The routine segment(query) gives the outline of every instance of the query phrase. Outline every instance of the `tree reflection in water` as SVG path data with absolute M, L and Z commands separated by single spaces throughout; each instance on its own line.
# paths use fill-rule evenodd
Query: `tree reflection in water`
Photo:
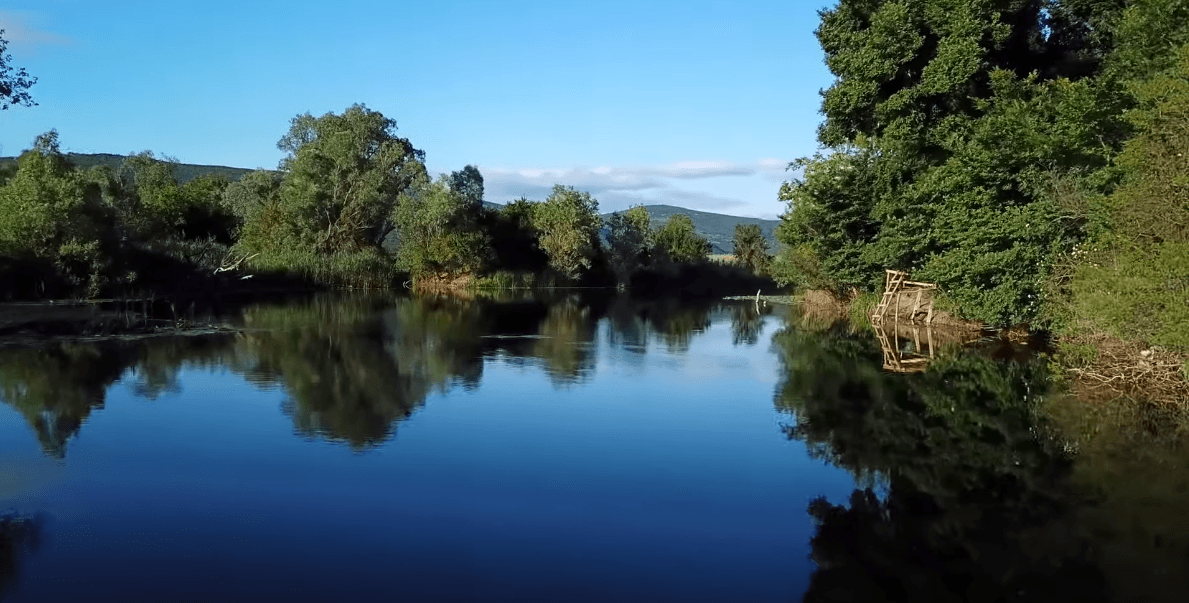
M 94 408 L 102 408 L 108 388 L 121 377 L 136 353 L 125 347 L 104 347 L 82 344 L 66 344 L 43 349 L 23 350 L 0 350 L 0 398 L 19 412 L 33 429 L 45 453 L 58 458 L 64 456 L 66 441 L 76 433 Z
M 761 308 L 753 304 L 740 303 L 730 306 L 731 328 L 733 345 L 740 345 L 755 346 L 759 341 L 759 336 L 762 329 L 764 318 L 769 312 L 769 306 Z
M 1089 542 L 1072 528 L 1072 510 L 1083 503 L 1070 484 L 1071 462 L 1061 446 L 1048 437 L 1036 405 L 1048 382 L 1042 363 L 999 362 L 974 354 L 938 357 L 923 374 L 899 375 L 882 371 L 882 352 L 869 333 L 853 334 L 836 326 L 818 334 L 786 328 L 773 339 L 785 367 L 776 395 L 776 407 L 797 417 L 786 429 L 788 436 L 803 441 L 815 455 L 852 472 L 863 484 L 883 483 L 886 487 L 855 490 L 847 506 L 816 499 L 808 508 L 819 528 L 812 540 L 813 557 L 818 565 L 806 601 L 902 600 L 906 601 L 1027 600 L 1103 600 L 1107 595 L 1104 578 L 1089 552 Z
M 121 379 L 129 380 L 133 394 L 149 400 L 180 391 L 179 372 L 185 368 L 227 368 L 259 387 L 283 389 L 288 395 L 283 407 L 299 433 L 365 448 L 389 440 L 397 423 L 412 414 L 431 393 L 448 391 L 451 387 L 478 388 L 486 358 L 531 359 L 544 369 L 557 388 L 586 381 L 595 372 L 598 322 L 608 316 L 608 343 L 643 355 L 652 339 L 674 353 L 686 353 L 693 337 L 708 327 L 714 304 L 695 306 L 673 300 L 638 300 L 568 294 L 552 299 L 529 298 L 499 302 L 451 297 L 400 298 L 325 296 L 293 303 L 251 306 L 242 311 L 243 334 L 51 345 L 37 349 L 0 350 L 0 400 L 16 408 L 32 427 L 47 454 L 62 458 L 68 442 L 94 409 L 103 407 L 107 389 Z M 743 319 L 755 333 L 761 317 L 748 315 Z

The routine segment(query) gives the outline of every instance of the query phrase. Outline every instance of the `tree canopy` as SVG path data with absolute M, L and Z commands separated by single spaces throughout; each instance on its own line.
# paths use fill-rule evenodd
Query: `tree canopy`
M 0 29 L 0 110 L 6 110 L 11 106 L 33 106 L 37 104 L 27 90 L 37 82 L 37 78 L 29 75 L 24 68 L 15 68 L 12 63 L 12 56 L 6 52 L 8 44 L 4 37 L 5 30 Z
M 416 277 L 435 275 L 453 275 L 475 273 L 486 264 L 491 254 L 488 235 L 480 229 L 482 205 L 471 188 L 454 189 L 451 184 L 459 181 L 451 177 L 442 177 L 435 181 L 423 183 L 401 197 L 394 211 L 393 220 L 400 234 L 400 240 L 397 257 L 400 267 Z
M 1116 80 L 1099 77 L 1114 39 L 1103 29 L 1120 18 L 1121 1 L 1008 0 L 989 2 L 844 0 L 822 13 L 817 33 L 836 81 L 822 94 L 825 119 L 818 136 L 829 152 L 792 164 L 804 173 L 781 189 L 781 198 L 790 204 L 778 237 L 787 247 L 779 268 L 785 282 L 819 282 L 838 289 L 877 287 L 884 268 L 908 270 L 918 279 L 939 282 L 969 317 L 997 325 L 1037 320 L 1055 260 L 1086 236 L 1087 221 L 1053 193 L 1062 183 L 1073 181 L 1092 193 L 1108 190 L 1113 177 L 1108 169 L 1130 132 L 1121 117 L 1129 99 Z
M 652 234 L 650 226 L 650 216 L 644 206 L 634 206 L 625 211 L 614 213 L 608 222 L 609 232 L 608 240 L 610 264 L 620 284 L 628 283 L 632 274 L 649 263 L 652 246 Z
M 666 223 L 656 230 L 653 236 L 656 251 L 659 257 L 666 261 L 674 263 L 694 263 L 705 259 L 711 251 L 711 245 L 707 239 L 698 234 L 691 219 L 685 214 L 674 214 Z
M 280 191 L 278 211 L 284 234 L 295 243 L 330 253 L 378 246 L 391 227 L 387 222 L 399 195 L 419 178 L 425 178 L 424 153 L 396 134 L 396 122 L 357 103 L 341 114 L 329 113 L 320 117 L 304 114 L 293 118 L 289 132 L 278 142 L 278 148 L 287 153 L 280 163 L 284 178 Z
M 539 246 L 549 255 L 549 267 L 564 277 L 574 279 L 592 267 L 600 245 L 598 237 L 602 222 L 598 212 L 598 202 L 588 192 L 578 191 L 569 186 L 555 185 L 550 195 L 544 202 L 533 205 L 532 224 L 539 237 Z

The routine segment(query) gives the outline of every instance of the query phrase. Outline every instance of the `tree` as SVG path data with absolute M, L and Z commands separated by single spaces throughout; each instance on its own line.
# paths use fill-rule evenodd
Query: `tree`
M 1075 178 L 1093 192 L 1104 192 L 1111 184 L 1107 169 L 1128 133 L 1120 118 L 1126 102 L 1121 86 L 1091 77 L 1100 69 L 1111 38 L 1100 30 L 1119 15 L 1114 0 L 1010 1 L 958 4 L 946 1 L 841 0 L 836 7 L 823 11 L 817 34 L 836 80 L 823 94 L 824 121 L 818 139 L 833 152 L 793 165 L 806 168 L 804 176 L 781 191 L 790 205 L 778 237 L 788 250 L 780 268 L 821 269 L 812 279 L 839 288 L 874 288 L 884 267 L 911 271 L 918 278 L 939 283 L 967 316 L 993 324 L 1018 323 L 1037 319 L 1054 258 L 1084 236 L 1084 222 L 1052 197 L 1052 182 Z
M 60 151 L 57 132 L 52 131 L 37 137 L 33 148 L 20 155 L 18 172 L 0 190 L 0 254 L 48 260 L 54 264 L 55 269 L 75 287 L 83 287 L 88 295 L 96 295 L 107 280 L 114 244 L 114 217 L 110 209 L 103 201 L 100 189 L 67 161 Z
M 627 284 L 634 272 L 647 265 L 651 249 L 651 239 L 650 216 L 644 206 L 635 206 L 625 211 L 614 213 L 609 221 L 609 232 L 610 264 L 620 284 Z
M 522 271 L 537 274 L 546 269 L 549 263 L 548 254 L 540 247 L 538 235 L 533 225 L 533 217 L 538 203 L 523 197 L 508 203 L 497 209 L 485 209 L 482 214 L 482 221 L 485 231 L 490 235 L 493 254 L 492 267 L 499 270 Z
M 470 206 L 481 207 L 483 203 L 484 187 L 483 178 L 477 167 L 468 164 L 461 170 L 453 172 L 449 175 L 448 184 L 450 189 L 460 195 Z
M 231 206 L 223 197 L 223 192 L 230 184 L 224 176 L 209 174 L 196 177 L 183 184 L 176 178 L 177 160 L 169 157 L 158 158 L 150 150 L 126 157 L 117 173 L 112 175 L 110 184 L 115 188 L 108 192 L 123 224 L 132 238 L 140 242 L 159 242 L 166 239 L 185 240 L 207 240 L 213 238 L 224 244 L 230 244 L 237 221 Z M 105 181 L 104 175 L 96 173 L 96 177 Z
M 443 177 L 435 181 L 422 184 L 409 193 L 401 196 L 393 215 L 400 239 L 397 258 L 401 268 L 408 271 L 415 277 L 477 273 L 487 262 L 490 251 L 488 236 L 481 229 L 479 219 L 482 208 L 473 198 L 468 198 L 467 194 L 451 188 L 453 178 Z
M 697 234 L 691 218 L 683 214 L 675 214 L 662 226 L 654 232 L 653 237 L 657 254 L 666 261 L 673 263 L 693 263 L 705 260 L 711 250 L 711 245 L 707 239 Z
M 538 234 L 539 246 L 549 255 L 549 267 L 566 278 L 576 279 L 586 270 L 590 269 L 599 247 L 599 232 L 601 225 L 597 201 L 587 192 L 576 191 L 573 187 L 555 185 L 549 197 L 544 202 L 533 205 L 532 227 Z
M 745 224 L 741 223 L 736 225 L 734 232 L 734 246 L 733 253 L 737 261 L 753 273 L 762 273 L 767 271 L 769 263 L 768 242 L 764 236 L 758 224 Z
M 376 248 L 393 227 L 388 221 L 399 195 L 419 178 L 425 178 L 424 153 L 412 147 L 408 140 L 396 136 L 396 122 L 362 105 L 353 105 L 341 114 L 329 113 L 317 118 L 307 113 L 293 118 L 290 130 L 278 143 L 278 148 L 287 153 L 279 165 L 284 175 L 276 206 L 257 217 L 267 222 L 246 228 L 240 242 L 252 251 L 266 250 L 285 251 L 287 247 L 298 246 L 326 254 Z
M 223 192 L 224 202 L 241 221 L 246 222 L 256 219 L 256 216 L 267 208 L 276 205 L 279 201 L 279 193 L 283 178 L 283 173 L 267 170 L 256 170 L 243 175 L 238 181 L 229 184 Z
M 0 28 L 0 110 L 5 110 L 14 105 L 34 106 L 37 104 L 28 93 L 28 89 L 37 82 L 37 78 L 30 76 L 24 68 L 12 68 L 12 57 L 7 52 L 7 41 L 3 38 L 4 30 Z

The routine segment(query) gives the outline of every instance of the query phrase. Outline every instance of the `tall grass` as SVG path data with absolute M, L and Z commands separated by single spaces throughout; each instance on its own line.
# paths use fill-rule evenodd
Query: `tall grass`
M 479 290 L 504 290 L 527 289 L 540 289 L 555 288 L 560 284 L 556 276 L 552 274 L 537 274 L 526 271 L 515 271 L 501 270 L 471 281 L 471 288 Z
M 881 297 L 881 293 L 869 292 L 862 292 L 852 299 L 847 309 L 848 318 L 853 327 L 860 329 L 868 329 L 872 327 L 870 317 Z
M 291 278 L 310 285 L 344 289 L 386 289 L 400 286 L 407 278 L 407 274 L 397 269 L 393 260 L 380 251 L 371 249 L 354 252 L 325 255 L 311 252 L 293 250 L 264 253 L 247 261 L 245 272 L 256 271 Z

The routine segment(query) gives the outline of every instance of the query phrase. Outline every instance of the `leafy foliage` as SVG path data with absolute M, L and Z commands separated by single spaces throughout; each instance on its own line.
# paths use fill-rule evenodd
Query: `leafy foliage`
M 652 236 L 654 243 L 655 251 L 659 261 L 675 264 L 684 263 L 693 263 L 705 260 L 711 249 L 708 241 L 697 233 L 692 221 L 689 217 L 683 214 L 675 214 L 667 222 L 655 230 Z
M 66 162 L 59 150 L 57 133 L 52 131 L 37 138 L 33 148 L 21 155 L 18 172 L 0 189 L 0 254 L 30 257 L 52 261 L 57 270 L 75 286 L 84 288 L 91 295 L 96 295 L 112 276 L 111 256 L 115 245 L 113 211 L 104 204 L 100 188 Z
M 1189 43 L 1178 49 L 1175 67 L 1134 86 L 1138 107 L 1128 115 L 1138 132 L 1117 160 L 1125 174 L 1122 184 L 1105 202 L 1110 211 L 1111 228 L 1070 255 L 1078 263 L 1069 287 L 1075 317 L 1079 321 L 1096 325 L 1119 337 L 1189 350 L 1189 156 L 1189 52 Z
M 159 159 L 150 150 L 126 158 L 118 175 L 119 190 L 114 193 L 122 222 L 129 228 L 135 238 L 143 241 L 162 238 L 201 239 L 214 238 L 225 244 L 230 244 L 237 222 L 233 209 L 222 195 L 230 182 L 218 175 L 200 176 L 182 184 L 175 176 L 177 161 L 169 158 Z
M 478 168 L 472 165 L 467 165 L 461 170 L 453 172 L 449 175 L 448 184 L 450 190 L 459 195 L 470 205 L 478 208 L 483 206 L 484 184 L 483 178 Z
M 482 269 L 491 253 L 487 234 L 480 229 L 479 219 L 482 211 L 481 193 L 477 198 L 464 182 L 452 177 L 422 184 L 409 193 L 401 196 L 394 213 L 393 220 L 400 233 L 400 244 L 397 257 L 400 267 L 416 277 L 439 275 L 474 273 Z M 461 190 L 453 188 L 450 183 L 461 185 Z
M 650 226 L 650 216 L 643 206 L 634 206 L 625 211 L 614 213 L 608 221 L 609 231 L 609 260 L 618 280 L 622 284 L 628 284 L 633 273 L 649 264 L 652 245 L 652 234 Z
M 555 185 L 550 195 L 544 202 L 532 205 L 532 225 L 538 235 L 539 245 L 549 256 L 549 268 L 567 278 L 576 279 L 592 267 L 600 247 L 598 236 L 601 225 L 597 202 L 589 193 L 575 190 L 572 186 Z
M 3 38 L 4 30 L 0 28 L 0 110 L 6 110 L 11 106 L 32 106 L 36 105 L 29 94 L 28 89 L 37 82 L 37 78 L 30 76 L 25 69 L 12 67 L 12 56 L 7 53 L 7 41 Z
M 297 245 L 323 253 L 350 252 L 379 245 L 390 228 L 387 222 L 399 195 L 419 178 L 425 178 L 424 154 L 412 147 L 408 140 L 396 136 L 396 122 L 361 105 L 354 105 L 341 114 L 330 113 L 317 118 L 307 113 L 293 118 L 289 132 L 278 142 L 278 148 L 288 153 L 281 163 L 284 178 L 276 202 L 256 217 L 259 222 L 241 233 L 241 246 L 254 252 L 275 251 Z
M 1116 19 L 1119 11 L 1109 2 L 1011 2 L 955 4 L 941 0 L 907 3 L 887 1 L 845 0 L 823 13 L 817 33 L 836 81 L 823 95 L 824 122 L 818 136 L 834 152 L 797 162 L 791 168 L 804 168 L 803 176 L 781 190 L 790 207 L 778 236 L 787 248 L 779 270 L 783 281 L 823 282 L 834 288 L 874 289 L 883 267 L 910 271 L 918 278 L 940 283 L 967 316 L 995 325 L 1038 319 L 1051 268 L 1056 258 L 1086 236 L 1084 219 L 1053 199 L 1051 182 L 1078 178 L 1094 193 L 1110 186 L 1109 165 L 1129 133 L 1120 116 L 1129 101 L 1113 80 L 1089 78 L 1101 67 L 1111 36 L 1095 34 L 1092 28 Z M 816 268 L 817 274 L 789 273 Z
M 767 241 L 764 237 L 759 226 L 754 224 L 740 224 L 735 227 L 734 246 L 734 255 L 737 261 L 754 273 L 766 273 L 770 263 Z

